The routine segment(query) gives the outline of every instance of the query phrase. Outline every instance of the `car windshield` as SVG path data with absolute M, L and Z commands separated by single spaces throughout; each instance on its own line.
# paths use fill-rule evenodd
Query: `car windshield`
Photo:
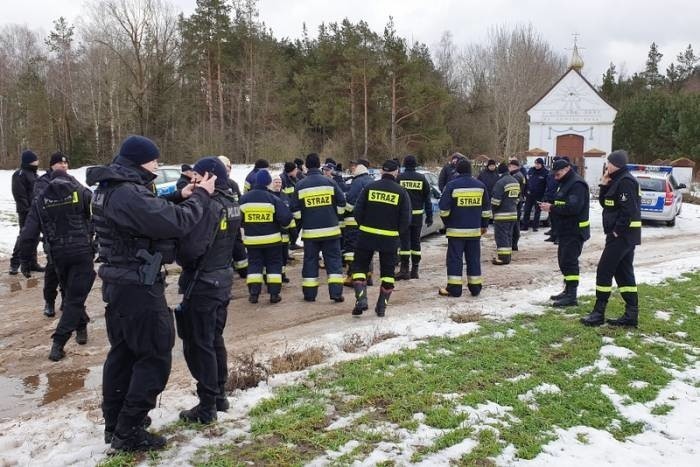
M 666 187 L 666 183 L 664 179 L 652 178 L 645 178 L 639 177 L 638 180 L 640 187 L 642 191 L 657 192 L 665 192 Z

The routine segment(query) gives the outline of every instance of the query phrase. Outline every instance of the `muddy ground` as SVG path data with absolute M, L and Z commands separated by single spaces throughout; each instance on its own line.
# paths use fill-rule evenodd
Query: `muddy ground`
M 99 278 L 95 283 L 87 303 L 90 319 L 88 345 L 78 346 L 73 339 L 66 346 L 67 358 L 57 363 L 49 361 L 50 336 L 58 319 L 43 317 L 42 274 L 29 279 L 7 275 L 8 263 L 0 260 L 0 410 L 0 420 L 31 418 L 34 407 L 52 404 L 78 403 L 79 407 L 94 408 L 98 406 L 101 381 L 101 367 L 108 349 Z M 258 305 L 249 305 L 244 280 L 235 280 L 225 336 L 230 356 L 256 351 L 261 358 L 277 355 L 290 348 L 301 348 L 313 339 L 328 333 L 346 332 L 349 336 L 359 321 L 349 315 L 354 302 L 350 288 L 345 289 L 346 302 L 337 304 L 330 301 L 323 286 L 315 304 L 302 301 L 300 285 L 301 249 L 288 271 L 292 282 L 284 285 L 281 303 L 271 306 L 263 295 Z M 533 289 L 558 283 L 562 280 L 556 264 L 556 247 L 545 241 L 542 230 L 523 234 L 520 251 L 514 252 L 513 263 L 506 267 L 493 266 L 490 261 L 495 249 L 492 229 L 482 240 L 482 271 L 485 287 L 479 301 L 497 299 L 500 289 Z M 424 240 L 420 280 L 398 282 L 388 310 L 389 315 L 404 316 L 444 303 L 446 308 L 456 300 L 469 302 L 468 294 L 459 299 L 448 299 L 437 296 L 437 288 L 445 283 L 444 255 L 447 242 L 443 236 L 433 236 Z M 636 267 L 663 267 L 664 262 L 688 255 L 700 258 L 700 235 L 683 229 L 649 226 L 654 231 L 637 251 Z M 593 275 L 603 244 L 602 234 L 598 230 L 585 246 L 581 259 L 582 275 Z M 169 386 L 193 387 L 178 341 L 173 352 L 173 370 Z M 180 300 L 175 286 L 177 271 L 168 276 L 167 300 L 172 306 Z M 371 312 L 359 319 L 365 324 L 370 320 L 380 320 Z M 377 287 L 369 291 L 370 302 L 376 298 Z M 687 222 L 700 222 L 698 218 Z

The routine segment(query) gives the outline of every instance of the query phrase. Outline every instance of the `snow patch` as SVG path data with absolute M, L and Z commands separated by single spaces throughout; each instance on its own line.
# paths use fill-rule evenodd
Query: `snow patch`
M 671 313 L 670 313 L 666 311 L 657 310 L 654 314 L 655 318 L 664 321 L 669 321 L 671 317 Z

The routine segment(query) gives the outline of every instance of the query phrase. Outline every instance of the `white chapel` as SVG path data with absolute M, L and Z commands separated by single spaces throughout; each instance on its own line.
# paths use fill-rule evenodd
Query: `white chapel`
M 568 156 L 588 181 L 596 183 L 601 174 L 605 157 L 612 149 L 613 126 L 617 110 L 603 98 L 581 73 L 583 61 L 575 43 L 567 72 L 531 107 L 527 111 L 529 118 L 529 141 L 528 162 L 532 163 L 536 157 Z

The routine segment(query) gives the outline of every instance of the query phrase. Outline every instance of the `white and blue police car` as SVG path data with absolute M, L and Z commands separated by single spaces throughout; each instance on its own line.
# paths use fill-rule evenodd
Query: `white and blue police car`
M 637 180 L 640 186 L 641 196 L 641 220 L 658 221 L 664 222 L 669 226 L 675 225 L 676 218 L 681 211 L 682 205 L 682 191 L 687 185 L 677 183 L 672 173 L 672 167 L 634 164 L 628 164 L 627 167 L 630 172 Z

